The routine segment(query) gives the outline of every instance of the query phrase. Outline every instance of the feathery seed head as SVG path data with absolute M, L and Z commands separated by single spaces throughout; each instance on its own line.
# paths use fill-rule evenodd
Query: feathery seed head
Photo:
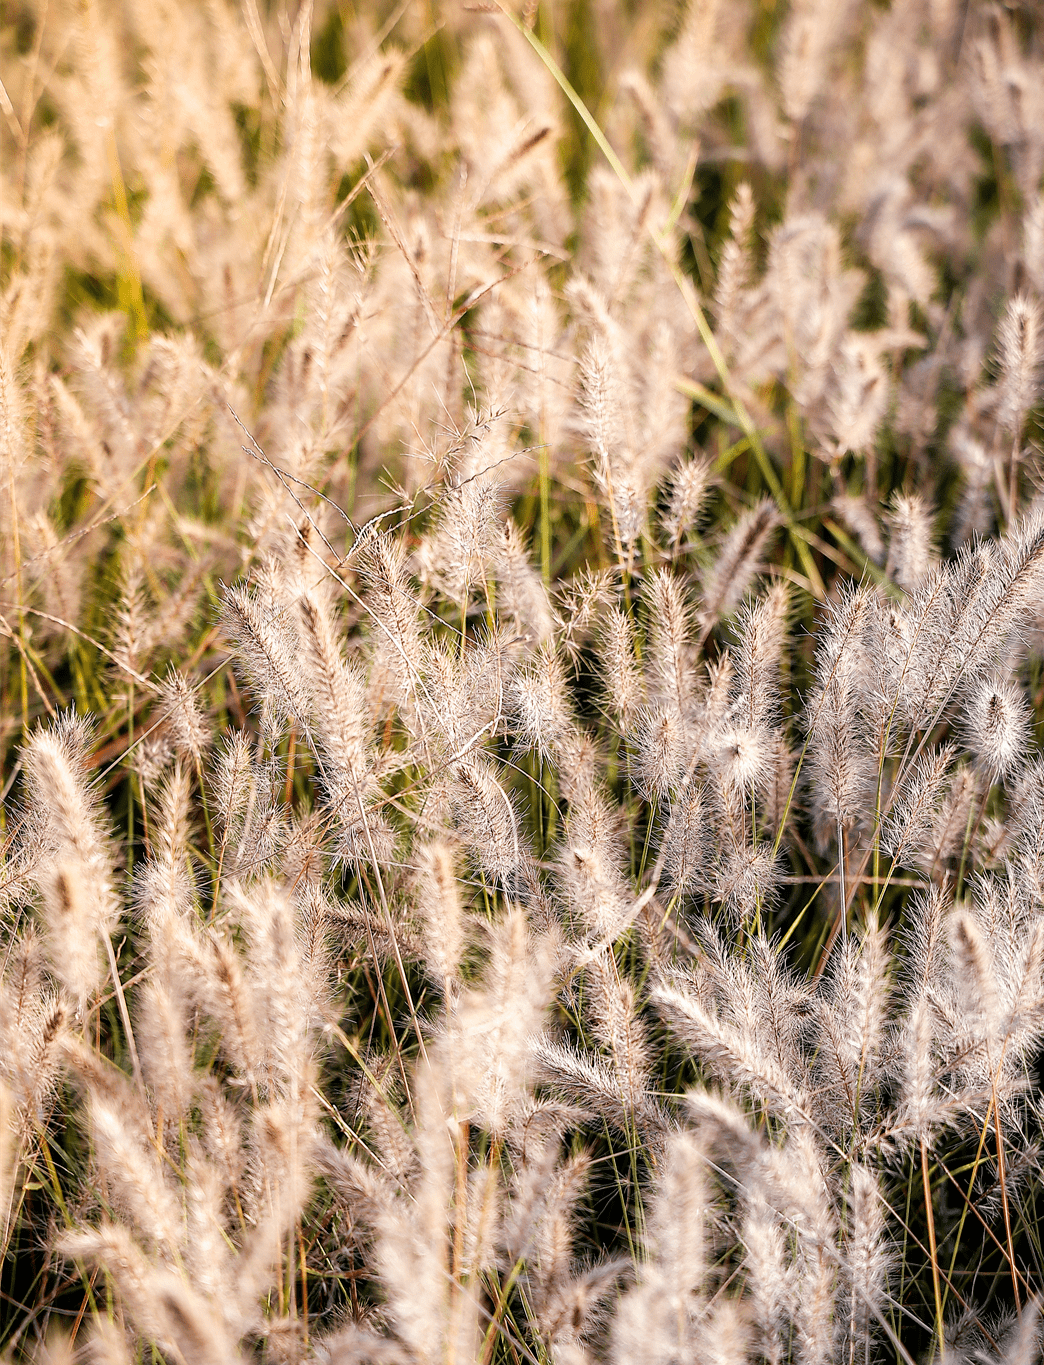
M 955 754 L 954 745 L 944 745 L 937 749 L 928 751 L 918 762 L 913 771 L 893 795 L 892 811 L 882 831 L 882 846 L 895 860 L 910 863 L 934 824 Z
M 500 517 L 501 497 L 499 486 L 488 476 L 475 476 L 447 489 L 440 504 L 437 530 L 424 543 L 417 555 L 421 576 L 436 582 L 455 600 L 459 601 L 467 597 L 473 586 L 489 579 L 501 541 Z
M 625 915 L 627 889 L 620 871 L 623 853 L 618 814 L 597 790 L 585 790 L 577 794 L 569 809 L 564 844 L 560 859 L 560 881 L 568 910 L 575 910 L 580 921 L 592 936 L 615 939 Z
M 904 1023 L 901 1036 L 902 1094 L 901 1122 L 908 1127 L 915 1141 L 930 1143 L 934 1128 L 943 1112 L 936 1086 L 936 1068 L 933 1056 L 934 1034 L 931 1002 L 926 992 L 916 996 L 908 1016 Z
M 949 919 L 952 968 L 967 1028 L 974 1039 L 986 1045 L 989 1064 L 996 1065 L 996 1047 L 1002 1023 L 1002 1008 L 993 956 L 990 946 L 972 915 L 964 911 L 954 911 Z
M 886 570 L 893 574 L 897 583 L 909 592 L 915 590 L 928 575 L 935 561 L 933 515 L 927 503 L 918 494 L 908 495 L 896 494 L 890 515 L 891 533 Z
M 1005 425 L 1018 439 L 1027 413 L 1035 406 L 1040 395 L 1041 367 L 1044 360 L 1044 319 L 1040 303 L 1029 295 L 1021 293 L 1010 300 L 999 330 L 1001 373 L 1001 402 L 999 416 Z
M 674 471 L 670 479 L 671 491 L 668 507 L 663 517 L 663 529 L 668 542 L 673 547 L 678 547 L 687 533 L 695 527 L 714 483 L 710 463 L 701 457 L 682 462 Z
M 763 910 L 774 898 L 781 872 L 778 859 L 767 842 L 754 847 L 735 849 L 723 864 L 718 873 L 715 886 L 716 897 L 723 901 L 736 922 L 745 924 L 759 908 Z
M 674 706 L 663 706 L 656 708 L 643 708 L 638 717 L 636 744 L 638 760 L 633 779 L 638 790 L 649 800 L 666 797 L 681 779 L 685 761 L 685 729 Z
M 968 743 L 990 782 L 1006 777 L 1026 762 L 1030 753 L 1031 714 L 1022 689 L 1013 681 L 1006 682 L 985 679 L 970 691 L 964 715 L 964 724 Z
M 194 690 L 185 676 L 172 666 L 161 686 L 161 702 L 164 719 L 169 728 L 175 749 L 180 754 L 198 762 L 210 743 L 209 728 L 199 706 Z
M 752 191 L 748 182 L 741 182 L 730 206 L 730 235 L 722 247 L 715 293 L 717 332 L 727 353 L 732 353 L 740 339 L 739 330 L 745 296 L 751 285 L 752 265 L 751 254 L 751 237 L 755 214 L 755 205 Z
M 491 764 L 477 755 L 455 765 L 453 770 L 454 784 L 451 801 L 461 838 L 489 874 L 507 880 L 521 866 L 524 847 L 513 803 L 496 777 Z
M 542 645 L 551 637 L 554 629 L 554 620 L 546 588 L 526 551 L 518 527 L 509 517 L 502 528 L 502 538 L 495 564 L 498 592 L 498 612 L 501 620 L 513 620 L 515 629 L 530 647 Z
M 771 499 L 765 498 L 743 514 L 722 541 L 715 559 L 703 575 L 703 603 L 701 614 L 706 630 L 723 617 L 731 615 L 746 597 L 755 578 L 762 568 L 762 557 L 779 522 L 779 514 Z
M 768 772 L 771 744 L 769 734 L 763 729 L 734 726 L 720 729 L 711 737 L 707 762 L 721 786 L 742 793 L 749 793 L 751 789 L 760 786 Z
M 661 846 L 664 880 L 675 894 L 682 896 L 709 885 L 708 877 L 713 839 L 702 788 L 690 786 L 683 790 L 673 803 Z
M 112 932 L 120 910 L 115 892 L 112 860 L 96 794 L 86 780 L 86 749 L 90 730 L 71 712 L 66 712 L 51 729 L 37 731 L 29 741 L 24 758 L 28 788 L 36 808 L 46 815 L 48 824 L 45 836 L 48 855 L 36 875 L 43 897 L 50 955 L 54 969 L 81 1008 L 103 979 L 100 950 L 102 938 Z
M 655 573 L 647 588 L 650 640 L 647 685 L 649 693 L 666 706 L 674 708 L 680 717 L 685 717 L 693 698 L 694 687 L 693 646 L 691 639 L 691 617 L 682 579 L 663 568 Z
M 414 855 L 417 863 L 416 884 L 417 905 L 426 927 L 423 943 L 427 960 L 441 981 L 448 999 L 457 975 L 465 940 L 465 920 L 462 910 L 452 850 L 447 843 L 436 841 L 421 845 Z
M 849 1225 L 847 1230 L 845 1264 L 851 1297 L 850 1328 L 857 1344 L 862 1342 L 868 1352 L 877 1318 L 885 1303 L 889 1265 L 883 1198 L 876 1175 L 864 1165 L 853 1161 L 851 1168 L 851 1190 L 849 1198 Z
M 511 676 L 505 690 L 505 703 L 522 746 L 536 749 L 545 761 L 550 761 L 573 723 L 561 657 L 552 647 L 543 646 L 531 663 Z
M 310 709 L 307 699 L 306 680 L 303 676 L 298 648 L 286 606 L 277 599 L 273 586 L 272 575 L 268 573 L 260 576 L 253 592 L 245 583 L 224 588 L 221 618 L 223 626 L 258 698 L 281 720 L 307 717 Z
M 643 692 L 641 675 L 634 655 L 634 631 L 629 617 L 616 606 L 611 606 L 606 613 L 601 641 L 601 655 L 606 693 L 606 701 L 621 730 L 626 732 L 641 703 Z
M 779 668 L 786 631 L 786 620 L 789 603 L 788 589 L 784 583 L 776 583 L 764 596 L 748 603 L 741 611 L 735 627 L 739 643 L 734 656 L 735 680 L 734 685 L 738 702 L 739 719 L 752 729 L 775 720 L 779 707 Z
M 705 1256 L 706 1242 L 705 1228 L 709 1203 L 707 1187 L 708 1154 L 698 1134 L 682 1131 L 673 1136 L 668 1145 L 667 1157 L 650 1214 L 647 1235 L 656 1269 L 679 1297 L 698 1290 L 707 1271 Z
M 221 751 L 217 757 L 214 774 L 215 808 L 226 841 L 233 836 L 247 812 L 247 808 L 256 797 L 256 786 L 253 762 L 253 741 L 243 730 L 228 730 L 223 737 Z

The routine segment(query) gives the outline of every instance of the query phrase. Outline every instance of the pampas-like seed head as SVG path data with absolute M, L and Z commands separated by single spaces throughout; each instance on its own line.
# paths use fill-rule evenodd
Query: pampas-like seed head
M 1041 366 L 1044 359 L 1044 324 L 1040 302 L 1021 292 L 1008 303 L 999 331 L 999 341 L 1001 368 L 1001 403 L 999 415 L 1005 426 L 1019 439 L 1026 414 L 1036 403 L 1040 394 Z
M 663 517 L 663 529 L 671 548 L 678 548 L 687 533 L 696 527 L 705 503 L 713 487 L 713 477 L 709 463 L 700 457 L 680 463 L 671 477 L 671 494 L 668 508 Z
M 1001 682 L 986 679 L 971 691 L 965 716 L 965 725 L 969 745 L 990 781 L 1005 778 L 1025 763 L 1030 751 L 1030 712 L 1021 688 L 1015 682 Z
M 606 691 L 606 701 L 621 730 L 627 730 L 641 703 L 643 692 L 642 679 L 634 656 L 634 630 L 629 617 L 613 605 L 606 614 L 601 645 L 601 653 Z
M 161 687 L 161 701 L 163 714 L 170 731 L 176 752 L 199 763 L 210 742 L 209 729 L 200 709 L 195 693 L 188 680 L 179 670 L 171 668 Z
M 706 631 L 722 617 L 730 615 L 745 598 L 762 566 L 762 557 L 779 521 L 778 513 L 772 501 L 766 498 L 741 515 L 736 524 L 723 540 L 714 561 L 704 574 L 702 617 Z
M 423 941 L 427 960 L 442 982 L 447 998 L 451 998 L 458 971 L 465 938 L 465 920 L 462 911 L 452 848 L 444 842 L 436 841 L 422 845 L 415 854 L 417 861 L 416 885 L 417 905 L 426 929 Z
M 886 570 L 890 571 L 899 585 L 908 591 L 915 589 L 927 576 L 934 562 L 934 551 L 932 514 L 926 502 L 917 494 L 896 496 L 890 516 L 891 534 Z
M 713 838 L 703 791 L 700 787 L 689 787 L 682 791 L 672 806 L 661 849 L 665 882 L 674 893 L 681 896 L 709 886 L 709 871 Z
M 681 777 L 685 759 L 685 731 L 675 708 L 668 706 L 643 710 L 638 719 L 636 785 L 649 800 L 667 796 L 677 785 Z
M 535 748 L 546 761 L 551 759 L 572 724 L 571 709 L 566 690 L 564 672 L 560 655 L 552 649 L 544 647 L 538 653 L 530 665 L 516 673 L 507 686 L 506 699 L 518 736 L 525 747 Z
M 45 836 L 51 852 L 36 876 L 44 897 L 49 949 L 54 970 L 81 1008 L 104 978 L 100 940 L 112 932 L 119 912 L 113 882 L 112 854 L 109 850 L 97 798 L 86 778 L 87 726 L 70 712 L 63 715 L 53 728 L 39 731 L 31 738 L 25 757 L 28 786 L 36 808 L 46 815 L 48 826 Z

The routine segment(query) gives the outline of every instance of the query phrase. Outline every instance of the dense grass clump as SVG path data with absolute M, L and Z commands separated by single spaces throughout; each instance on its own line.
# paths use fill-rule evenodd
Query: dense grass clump
M 1044 354 L 1044 34 L 1037 5 L 794 3 L 371 5 L 25 0 L 4 13 L 0 189 L 0 1346 L 13 1361 L 228 1362 L 841 1362 L 1036 1359 L 1044 1254 L 1037 1208 L 1044 1157 L 1044 757 L 1044 508 L 1039 451 Z

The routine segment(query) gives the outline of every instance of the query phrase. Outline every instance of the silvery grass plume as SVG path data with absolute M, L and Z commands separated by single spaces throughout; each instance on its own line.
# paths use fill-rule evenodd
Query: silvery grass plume
M 28 798 L 42 827 L 36 837 L 45 852 L 37 864 L 34 877 L 44 904 L 48 951 L 52 968 L 76 1008 L 82 1009 L 104 981 L 106 949 L 111 957 L 110 937 L 119 917 L 113 857 L 97 795 L 90 787 L 85 764 L 90 735 L 88 723 L 67 712 L 52 729 L 37 732 L 26 753 Z

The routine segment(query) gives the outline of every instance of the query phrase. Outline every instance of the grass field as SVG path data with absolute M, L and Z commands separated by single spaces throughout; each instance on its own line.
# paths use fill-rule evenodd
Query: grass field
M 1040 457 L 1044 332 L 1044 35 L 1037 6 L 959 0 L 493 4 L 17 0 L 0 14 L 0 940 L 0 1346 L 14 1362 L 453 1362 L 1034 1361 L 1039 1351 L 1044 994 L 1044 508 Z

